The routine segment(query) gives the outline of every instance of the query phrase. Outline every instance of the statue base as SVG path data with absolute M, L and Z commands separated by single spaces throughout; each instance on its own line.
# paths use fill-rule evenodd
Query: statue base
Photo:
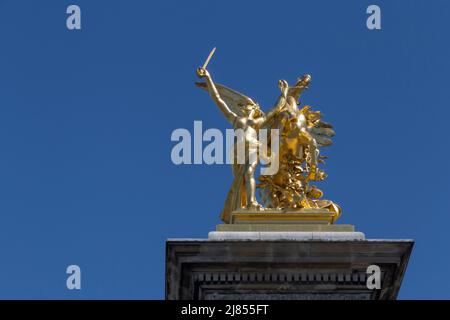
M 296 231 L 292 232 L 284 232 L 264 231 L 260 232 L 250 231 L 251 232 L 233 231 L 228 232 L 220 231 L 213 231 L 208 234 L 208 239 L 213 240 L 313 240 L 336 241 L 361 240 L 365 240 L 365 235 L 361 232 L 300 232 Z
M 339 214 L 322 208 L 282 210 L 274 209 L 252 210 L 243 209 L 234 211 L 230 214 L 230 224 L 221 224 L 216 226 L 216 231 L 209 232 L 208 239 L 168 239 L 166 245 L 166 299 L 173 300 L 262 300 L 369 299 L 396 299 L 413 245 L 413 240 L 366 240 L 364 233 L 356 232 L 353 225 L 333 224 Z M 369 275 L 367 270 L 370 265 L 376 265 L 380 268 L 381 289 L 368 289 L 367 282 Z
M 379 300 L 396 299 L 413 246 L 413 240 L 368 240 L 355 238 L 359 232 L 260 232 L 220 232 L 222 237 L 212 237 L 208 239 L 168 239 L 166 243 L 166 299 L 171 300 L 350 300 L 365 300 L 372 299 Z M 370 275 L 367 268 L 372 264 L 380 267 L 381 289 L 368 288 L 367 281 Z M 234 233 L 233 239 L 227 239 L 222 235 Z M 322 233 L 321 239 L 315 237 Z M 304 238 L 298 238 L 301 233 Z
M 285 232 L 354 232 L 355 230 L 354 225 L 344 224 L 333 224 L 335 225 L 304 223 L 245 223 L 239 224 L 221 224 L 216 226 L 216 231 L 225 232 L 235 231 L 238 232 L 248 232 L 252 231 L 259 232 L 265 231 L 267 232 L 271 231 L 278 232 L 276 231 Z
M 304 208 L 300 209 L 267 209 L 255 210 L 243 209 L 232 211 L 230 219 L 230 224 L 247 224 L 251 223 L 278 224 L 333 224 L 339 216 L 337 212 L 332 212 L 326 209 L 316 208 Z

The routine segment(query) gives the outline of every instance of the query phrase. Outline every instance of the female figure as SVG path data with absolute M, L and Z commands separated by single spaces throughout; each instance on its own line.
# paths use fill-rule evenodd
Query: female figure
M 201 86 L 205 86 L 213 100 L 231 124 L 235 130 L 242 130 L 245 147 L 245 159 L 239 163 L 233 162 L 232 166 L 234 178 L 232 186 L 228 194 L 221 216 L 223 221 L 228 222 L 232 211 L 243 208 L 254 210 L 260 210 L 262 207 L 258 204 L 255 194 L 256 185 L 254 175 L 255 170 L 258 164 L 258 160 L 257 151 L 259 143 L 257 137 L 258 130 L 274 117 L 285 105 L 288 89 L 287 81 L 279 80 L 279 86 L 282 93 L 279 98 L 275 107 L 266 114 L 262 112 L 258 105 L 249 98 L 223 86 L 217 85 L 214 83 L 208 71 L 205 68 L 201 67 L 197 69 L 197 76 L 205 79 L 207 85 L 199 84 Z M 225 99 L 218 90 L 218 86 L 223 93 L 227 93 L 231 96 L 238 97 L 239 101 L 238 105 L 233 105 L 231 109 L 226 100 L 233 101 L 232 99 Z M 237 148 L 240 144 L 234 144 L 234 152 L 235 160 L 238 153 Z

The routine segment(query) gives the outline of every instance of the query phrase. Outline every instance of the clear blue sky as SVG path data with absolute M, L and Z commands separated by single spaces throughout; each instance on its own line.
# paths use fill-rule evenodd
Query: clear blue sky
M 423 1 L 182 1 L 62 1 L 0 0 L 0 298 L 163 298 L 165 239 L 171 237 L 206 237 L 219 221 L 218 217 L 231 181 L 231 169 L 224 165 L 174 166 L 170 159 L 170 134 L 176 127 L 192 129 L 194 120 L 202 120 L 205 128 L 229 128 L 228 124 L 206 94 L 194 87 L 195 71 L 213 46 L 218 48 L 209 68 L 216 80 L 246 93 L 267 109 L 278 95 L 277 80 L 282 78 L 292 82 L 301 74 L 310 73 L 314 81 L 302 101 L 322 110 L 326 120 L 334 124 L 337 133 L 334 145 L 326 150 L 328 182 L 322 185 L 326 196 L 343 206 L 343 216 L 340 222 L 353 224 L 369 238 L 414 238 L 416 242 L 399 298 L 450 298 L 449 255 L 450 190 L 449 141 L 450 1 Z M 370 31 L 365 27 L 366 7 L 377 3 L 382 9 L 382 31 Z M 65 268 L 75 263 L 82 268 L 82 291 L 67 291 Z M 69 31 L 66 27 L 66 7 L 77 3 L 82 9 L 82 31 Z

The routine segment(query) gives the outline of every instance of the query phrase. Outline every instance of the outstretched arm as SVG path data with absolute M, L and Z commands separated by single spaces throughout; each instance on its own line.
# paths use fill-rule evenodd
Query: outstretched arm
M 198 76 L 205 79 L 207 86 L 209 92 L 211 97 L 216 104 L 225 116 L 226 117 L 228 121 L 232 123 L 237 117 L 237 114 L 232 111 L 221 97 L 208 71 L 202 67 L 201 67 L 196 70 L 198 71 L 197 72 Z

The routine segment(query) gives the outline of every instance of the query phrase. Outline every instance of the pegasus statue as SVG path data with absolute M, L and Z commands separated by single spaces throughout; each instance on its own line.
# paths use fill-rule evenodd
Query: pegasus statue
M 311 75 L 305 75 L 299 78 L 293 86 L 289 86 L 288 82 L 284 80 L 279 80 L 278 84 L 280 95 L 274 106 L 268 112 L 264 112 L 259 105 L 247 96 L 225 86 L 214 82 L 211 75 L 206 67 L 213 54 L 215 49 L 213 49 L 203 66 L 197 69 L 197 75 L 206 81 L 196 83 L 198 87 L 207 90 L 215 103 L 235 130 L 242 129 L 245 133 L 246 159 L 241 163 L 233 162 L 232 167 L 234 179 L 223 208 L 221 218 L 225 223 L 230 223 L 231 213 L 237 210 L 246 210 L 253 213 L 263 212 L 269 210 L 283 212 L 309 213 L 313 212 L 326 212 L 331 214 L 333 223 L 341 214 L 341 208 L 331 201 L 322 199 L 324 193 L 312 183 L 324 180 L 327 176 L 325 172 L 318 167 L 323 164 L 326 157 L 320 154 L 320 148 L 331 145 L 335 133 L 331 125 L 323 121 L 320 111 L 314 111 L 309 105 L 301 106 L 300 99 L 302 93 L 308 88 L 311 81 Z M 279 161 L 279 170 L 274 175 L 260 175 L 256 180 L 254 176 L 256 168 L 260 164 L 257 157 L 247 156 L 257 149 L 259 142 L 257 138 L 257 132 L 261 129 L 278 129 L 279 135 L 279 145 L 275 146 L 269 139 L 268 148 L 272 161 Z M 261 205 L 257 199 L 256 189 L 259 189 Z

